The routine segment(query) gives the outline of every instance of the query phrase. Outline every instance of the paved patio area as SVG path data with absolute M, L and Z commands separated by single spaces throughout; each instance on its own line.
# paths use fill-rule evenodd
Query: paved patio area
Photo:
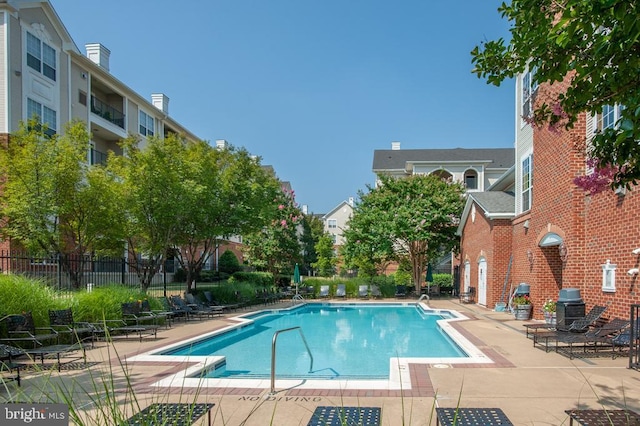
M 233 312 L 216 319 L 175 323 L 172 328 L 159 330 L 158 339 L 146 338 L 141 342 L 134 337 L 116 340 L 112 346 L 100 341 L 96 348 L 86 351 L 90 367 L 34 374 L 25 371 L 21 389 L 9 382 L 6 389 L 0 389 L 0 399 L 29 397 L 43 401 L 42 389 L 48 390 L 44 393 L 61 395 L 60 386 L 64 386 L 78 408 L 92 410 L 112 392 L 128 416 L 133 414 L 138 403 L 140 409 L 156 402 L 213 403 L 212 423 L 216 425 L 306 425 L 317 406 L 381 407 L 382 425 L 435 425 L 435 407 L 499 407 L 517 425 L 569 425 L 565 410 L 578 408 L 609 409 L 627 408 L 640 412 L 640 372 L 627 369 L 628 358 L 587 358 L 570 360 L 565 356 L 533 347 L 531 340 L 525 337 L 523 323 L 506 312 L 497 312 L 474 305 L 460 303 L 455 299 L 435 299 L 429 304 L 434 308 L 458 310 L 471 319 L 457 322 L 455 327 L 495 362 L 486 364 L 413 364 L 409 366 L 410 386 L 402 390 L 374 389 L 284 389 L 271 396 L 268 389 L 229 387 L 189 388 L 157 388 L 150 385 L 188 366 L 174 363 L 124 362 L 137 354 L 226 326 L 233 322 L 232 317 L 244 311 Z M 195 424 L 207 424 L 205 415 Z M 137 404 L 130 403 L 133 393 L 137 399 Z M 267 308 L 290 305 L 284 302 Z

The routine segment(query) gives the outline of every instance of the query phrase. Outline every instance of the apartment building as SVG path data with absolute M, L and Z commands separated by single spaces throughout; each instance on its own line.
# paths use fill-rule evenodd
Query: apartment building
M 619 106 L 611 105 L 592 113 L 581 114 L 572 130 L 533 127 L 524 119 L 531 114 L 537 90 L 560 91 L 566 90 L 566 84 L 536 87 L 530 71 L 517 77 L 516 92 L 516 131 L 514 168 L 503 176 L 484 194 L 474 194 L 468 198 L 458 232 L 461 237 L 460 265 L 464 286 L 477 288 L 477 302 L 492 309 L 497 302 L 506 302 L 509 290 L 521 283 L 529 284 L 535 318 L 542 318 L 542 305 L 549 299 L 557 300 L 561 289 L 576 288 L 587 307 L 605 304 L 608 317 L 629 317 L 629 305 L 640 303 L 637 269 L 640 264 L 640 224 L 637 213 L 640 208 L 640 198 L 636 189 L 611 191 L 590 195 L 574 184 L 574 178 L 590 172 L 586 163 L 586 148 L 597 130 L 614 125 Z

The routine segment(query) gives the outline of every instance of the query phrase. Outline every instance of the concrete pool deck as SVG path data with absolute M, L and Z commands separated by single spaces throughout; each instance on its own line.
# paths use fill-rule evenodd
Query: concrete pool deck
M 137 338 L 116 339 L 112 346 L 101 342 L 86 353 L 90 368 L 51 373 L 23 374 L 23 386 L 19 390 L 8 383 L 12 395 L 27 394 L 35 398 L 41 391 L 61 380 L 73 395 L 75 406 L 91 409 L 103 386 L 98 377 L 106 371 L 117 398 L 125 399 L 132 389 L 142 408 L 153 402 L 206 402 L 216 404 L 211 412 L 214 425 L 306 425 L 317 406 L 353 406 L 382 408 L 382 425 L 436 425 L 434 407 L 500 407 L 515 425 L 569 425 L 569 419 L 564 410 L 577 408 L 608 409 L 626 408 L 640 412 L 640 372 L 628 369 L 628 358 L 601 358 L 569 359 L 563 355 L 534 348 L 531 340 L 525 337 L 523 321 L 515 321 L 510 313 L 493 311 L 476 305 L 459 303 L 457 299 L 434 299 L 429 305 L 434 308 L 459 311 L 470 319 L 455 322 L 455 328 L 489 357 L 493 363 L 463 364 L 408 364 L 410 381 L 404 389 L 331 389 L 296 387 L 285 389 L 285 383 L 278 381 L 276 394 L 270 396 L 269 389 L 230 386 L 168 388 L 153 386 L 157 382 L 194 365 L 174 362 L 121 361 L 163 346 L 227 326 L 243 311 L 229 313 L 216 319 L 175 323 L 172 328 L 159 330 L 158 339 L 146 338 L 141 342 Z M 289 306 L 290 302 L 266 306 L 266 309 Z M 134 414 L 130 404 L 123 403 L 128 415 Z M 0 398 L 7 398 L 6 390 L 1 390 Z M 206 417 L 202 417 L 197 424 L 206 424 Z

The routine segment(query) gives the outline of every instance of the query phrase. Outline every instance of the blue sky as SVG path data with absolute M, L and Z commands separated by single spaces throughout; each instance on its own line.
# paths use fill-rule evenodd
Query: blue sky
M 50 0 L 82 53 L 85 44 L 99 42 L 111 50 L 110 73 L 149 100 L 151 93 L 165 93 L 170 99 L 169 114 L 203 140 L 224 139 L 261 157 L 264 164 L 273 165 L 279 178 L 292 184 L 298 203 L 307 205 L 310 212 L 325 213 L 375 182 L 372 164 L 375 149 L 390 149 L 392 140 L 401 142 L 402 149 L 512 147 L 514 138 L 514 82 L 495 88 L 471 73 L 470 50 L 482 40 L 508 36 L 508 23 L 496 12 L 501 0 L 428 1 L 424 0 L 210 0 L 206 1 L 144 0 Z

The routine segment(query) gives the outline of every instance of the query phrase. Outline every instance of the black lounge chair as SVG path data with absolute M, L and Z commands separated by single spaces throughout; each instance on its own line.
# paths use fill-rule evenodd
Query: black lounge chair
M 630 349 L 632 340 L 638 342 L 636 341 L 640 341 L 640 318 L 636 318 L 636 319 L 633 323 L 629 322 L 630 328 L 613 337 L 611 340 L 611 345 L 612 343 L 614 353 L 613 354 L 614 357 L 620 352 L 624 349 Z M 615 350 L 618 349 L 618 352 Z
M 19 346 L 30 346 L 34 348 L 45 346 L 45 343 L 58 342 L 59 333 L 51 327 L 36 327 L 32 316 L 31 312 L 25 312 L 21 314 L 8 315 L 0 320 L 1 324 L 5 329 L 2 337 L 0 341 L 10 344 L 16 344 Z
M 148 300 L 142 300 L 140 308 L 142 314 L 154 316 L 156 320 L 156 324 L 160 325 L 164 324 L 168 328 L 170 328 L 175 316 L 174 312 L 170 310 L 152 310 L 150 304 Z
M 225 308 L 219 305 L 214 306 L 210 306 L 205 304 L 199 299 L 194 295 L 190 293 L 185 293 L 185 299 L 189 307 L 195 310 L 196 313 L 202 316 L 210 317 L 222 315 Z
M 212 293 L 209 291 L 204 291 L 203 294 L 205 298 L 208 305 L 208 306 L 213 307 L 219 307 L 223 309 L 224 310 L 235 310 L 242 306 L 241 305 L 240 303 L 232 304 L 221 304 L 214 298 Z M 238 297 L 237 295 L 236 293 L 236 297 Z
M 407 287 L 404 285 L 397 285 L 396 288 L 395 297 L 398 298 L 406 298 L 407 296 Z
M 173 313 L 172 319 L 182 318 L 186 321 L 188 321 L 190 317 L 191 308 L 185 305 L 182 307 L 176 305 L 166 297 L 162 297 L 159 299 L 165 311 Z
M 616 318 L 598 327 L 595 327 L 584 333 L 568 333 L 558 336 L 556 340 L 556 352 L 560 353 L 567 356 L 571 359 L 578 357 L 611 355 L 615 357 L 613 349 L 613 340 L 630 326 L 630 321 L 624 319 Z
M 368 299 L 369 297 L 368 292 L 369 294 L 369 286 L 367 285 L 360 285 L 358 290 L 358 294 L 359 298 L 364 299 Z
M 130 302 L 121 304 L 123 319 L 127 326 L 131 326 L 145 329 L 147 332 L 152 332 L 155 336 L 159 327 L 158 320 L 158 316 L 149 311 L 143 311 L 141 302 Z
M 40 358 L 43 365 L 45 358 L 56 358 L 58 371 L 61 369 L 61 358 L 75 352 L 81 351 L 83 356 L 72 359 L 82 359 L 86 362 L 86 356 L 85 347 L 82 343 L 78 342 L 67 344 L 58 344 L 59 333 L 51 327 L 35 327 L 31 312 L 27 312 L 19 315 L 9 315 L 1 320 L 7 325 L 7 337 L 0 340 L 22 346 L 25 354 L 29 355 L 33 358 Z
M 4 344 L 0 344 L 0 371 L 4 373 L 8 371 L 9 375 L 3 377 L 2 381 L 16 381 L 18 386 L 21 386 L 20 368 L 20 364 L 14 363 L 14 359 L 27 355 L 23 349 Z
M 210 310 L 200 310 L 197 306 L 188 303 L 178 295 L 172 295 L 171 298 L 171 303 L 179 309 L 181 310 L 188 311 L 188 318 L 210 318 L 215 314 Z
M 636 425 L 640 424 L 640 414 L 627 409 L 615 409 L 611 410 L 599 409 L 572 409 L 564 411 L 570 418 L 569 426 L 574 425 L 574 420 L 581 425 L 600 425 L 623 426 Z
M 66 335 L 70 343 L 89 341 L 93 344 L 95 338 L 96 328 L 91 324 L 87 322 L 76 322 L 74 319 L 72 309 L 68 308 L 69 309 L 55 310 L 48 310 L 50 327 L 56 331 L 61 337 Z
M 543 345 L 544 343 L 545 351 L 548 352 L 550 347 L 549 342 L 555 342 L 559 337 L 561 338 L 569 333 L 585 333 L 600 320 L 606 309 L 606 306 L 595 305 L 584 317 L 573 321 L 566 330 L 545 331 L 533 333 L 533 344 L 534 348 L 538 344 Z
M 372 285 L 371 288 L 371 296 L 375 298 L 382 298 L 382 294 L 380 291 L 379 287 L 375 285 Z

